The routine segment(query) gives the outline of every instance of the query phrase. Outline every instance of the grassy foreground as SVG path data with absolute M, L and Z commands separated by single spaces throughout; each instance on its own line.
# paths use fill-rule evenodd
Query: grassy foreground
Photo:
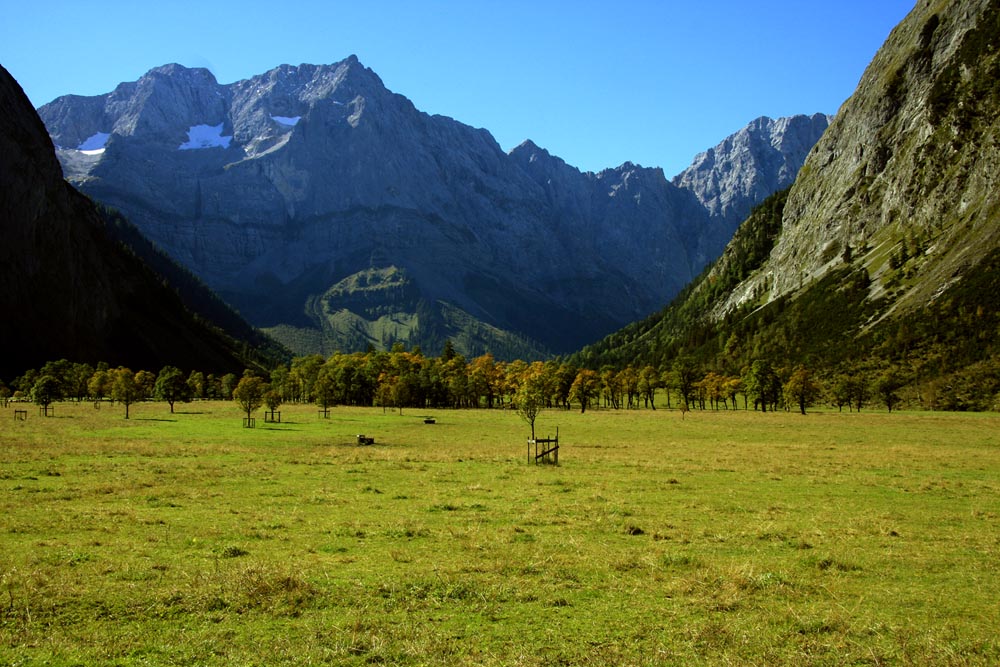
M 312 406 L 283 406 L 283 423 L 244 430 L 235 404 L 195 402 L 170 415 L 165 404 L 134 405 L 128 422 L 118 407 L 58 404 L 53 417 L 13 421 L 12 408 L 0 413 L 0 664 L 103 665 L 404 665 L 993 664 L 1000 662 L 1000 416 L 920 413 L 809 414 L 651 411 L 542 412 L 537 424 L 539 436 L 561 429 L 560 467 L 526 463 L 526 427 L 514 414 L 497 411 L 436 411 L 437 424 L 423 424 L 423 413 L 337 408 L 323 421 Z M 355 446 L 358 432 L 376 437 L 372 447 Z

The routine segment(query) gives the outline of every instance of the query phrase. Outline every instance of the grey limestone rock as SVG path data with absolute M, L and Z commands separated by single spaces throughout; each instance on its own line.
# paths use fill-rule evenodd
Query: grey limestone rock
M 520 341 L 512 348 L 523 354 L 570 351 L 663 306 L 721 249 L 750 205 L 790 179 L 823 129 L 825 118 L 756 121 L 729 144 L 752 147 L 750 159 L 716 148 L 709 170 L 704 159 L 672 182 L 659 170 L 627 164 L 597 173 L 583 173 L 529 141 L 506 154 L 488 131 L 418 111 L 408 99 L 386 89 L 379 77 L 353 57 L 331 65 L 284 65 L 247 80 L 220 86 L 209 72 L 168 64 L 96 98 L 62 97 L 40 109 L 69 178 L 88 194 L 123 211 L 150 238 L 191 269 L 257 325 L 321 329 L 325 325 L 308 304 L 352 276 L 375 269 L 399 268 L 438 327 L 412 326 L 413 341 L 431 350 L 448 337 L 463 338 L 467 355 L 504 348 L 503 331 Z M 89 138 L 106 134 L 102 152 L 79 150 Z M 478 323 L 475 337 L 453 329 L 458 321 Z M 388 341 L 371 331 L 368 342 L 380 347 Z

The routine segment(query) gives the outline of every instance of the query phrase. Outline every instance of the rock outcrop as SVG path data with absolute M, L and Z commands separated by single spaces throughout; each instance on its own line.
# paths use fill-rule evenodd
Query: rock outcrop
M 846 261 L 864 268 L 871 277 L 870 299 L 886 299 L 886 312 L 924 307 L 1000 244 L 998 175 L 1000 171 L 1000 119 L 1000 77 L 1000 3 L 988 0 L 965 0 L 947 3 L 923 1 L 895 28 L 862 77 L 858 87 L 809 156 L 789 194 L 783 215 L 781 235 L 765 267 L 736 291 L 718 311 L 723 313 L 763 292 L 770 301 L 809 285 Z

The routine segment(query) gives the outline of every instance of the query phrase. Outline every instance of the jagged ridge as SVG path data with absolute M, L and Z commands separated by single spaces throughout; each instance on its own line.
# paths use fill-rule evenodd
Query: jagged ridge
M 245 81 L 220 86 L 208 72 L 167 65 L 98 98 L 63 97 L 41 108 L 69 177 L 94 197 L 124 211 L 150 238 L 187 266 L 257 325 L 323 328 L 321 318 L 305 305 L 348 277 L 364 271 L 395 266 L 405 270 L 432 314 L 445 322 L 443 307 L 465 313 L 464 322 L 482 322 L 463 353 L 476 354 L 508 343 L 483 332 L 506 332 L 530 343 L 532 355 L 571 350 L 660 307 L 720 251 L 736 225 L 735 217 L 774 187 L 786 185 L 825 126 L 825 115 L 774 122 L 761 118 L 736 141 L 758 157 L 739 166 L 762 173 L 745 175 L 735 190 L 715 179 L 709 188 L 693 177 L 675 185 L 661 171 L 628 163 L 596 174 L 581 172 L 528 141 L 506 155 L 488 132 L 421 112 L 353 57 L 331 66 L 283 66 Z M 439 334 L 456 338 L 464 332 L 444 327 Z M 733 161 L 716 150 L 720 169 Z

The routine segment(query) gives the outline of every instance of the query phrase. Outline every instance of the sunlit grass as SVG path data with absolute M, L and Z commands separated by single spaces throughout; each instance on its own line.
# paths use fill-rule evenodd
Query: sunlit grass
M 111 405 L 58 404 L 55 417 L 15 422 L 6 411 L 0 421 L 0 663 L 99 664 L 991 664 L 1000 660 L 997 568 L 1000 540 L 1000 419 L 993 415 L 781 413 L 638 411 L 543 412 L 536 426 L 539 434 L 561 432 L 560 467 L 527 464 L 526 425 L 503 411 L 435 411 L 436 425 L 423 424 L 424 411 L 336 408 L 323 420 L 312 406 L 282 406 L 282 422 L 243 430 L 238 407 L 222 403 L 186 403 L 172 416 L 164 404 L 133 405 L 129 421 Z M 357 447 L 359 432 L 376 438 L 374 447 Z

